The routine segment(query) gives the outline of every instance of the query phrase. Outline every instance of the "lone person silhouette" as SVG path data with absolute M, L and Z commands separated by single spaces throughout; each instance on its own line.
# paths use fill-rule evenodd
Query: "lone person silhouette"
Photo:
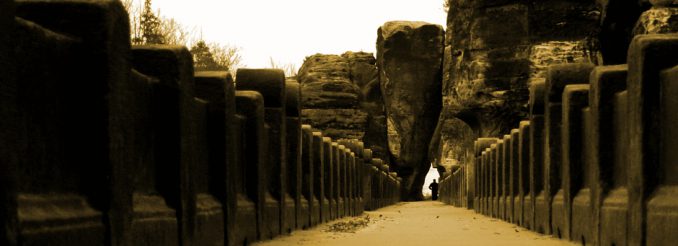
M 432 192 L 432 200 L 437 200 L 438 196 L 438 184 L 434 178 L 433 181 L 429 186 L 429 188 Z

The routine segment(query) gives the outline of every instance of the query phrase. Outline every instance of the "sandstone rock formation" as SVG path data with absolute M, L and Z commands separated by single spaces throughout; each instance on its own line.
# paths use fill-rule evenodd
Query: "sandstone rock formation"
M 448 20 L 443 89 L 444 104 L 446 113 L 461 119 L 472 127 L 480 137 L 487 136 L 498 136 L 505 134 L 525 116 L 528 84 L 532 81 L 543 78 L 544 70 L 549 64 L 580 62 L 591 60 L 596 61 L 592 40 L 597 33 L 600 13 L 594 1 L 580 1 L 576 2 L 560 0 L 538 1 L 475 1 L 451 0 Z
M 378 30 L 377 53 L 377 61 L 381 88 L 386 108 L 389 128 L 389 142 L 397 142 L 400 147 L 393 146 L 390 150 L 394 157 L 391 164 L 403 179 L 402 188 L 403 199 L 408 200 L 422 199 L 421 188 L 430 165 L 427 158 L 428 146 L 437 123 L 441 105 L 440 89 L 441 85 L 444 30 L 441 26 L 420 22 L 395 21 L 386 23 Z
M 302 117 L 305 124 L 309 124 L 322 130 L 325 135 L 337 139 L 357 139 L 365 142 L 365 146 L 373 149 L 375 157 L 386 158 L 386 131 L 385 114 L 383 108 L 383 102 L 379 88 L 376 65 L 376 60 L 371 53 L 359 52 L 346 52 L 343 56 L 318 54 L 307 57 L 298 74 L 297 79 L 301 85 L 302 95 Z

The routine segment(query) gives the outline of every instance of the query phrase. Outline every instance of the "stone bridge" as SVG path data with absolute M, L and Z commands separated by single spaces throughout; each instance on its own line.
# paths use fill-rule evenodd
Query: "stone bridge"
M 475 141 L 473 162 L 442 178 L 442 198 L 444 202 L 463 207 L 543 233 L 584 244 L 603 245 L 672 245 L 678 238 L 674 232 L 678 229 L 677 169 L 674 163 L 676 144 L 675 118 L 678 113 L 678 102 L 675 98 L 678 88 L 678 35 L 655 34 L 635 36 L 629 48 L 628 64 L 608 66 L 594 66 L 590 64 L 566 64 L 549 66 L 545 82 L 531 84 L 529 98 L 530 112 L 528 117 L 507 134 L 499 138 L 480 138 Z
M 446 40 L 441 28 L 423 23 L 388 23 L 379 29 L 376 82 L 366 81 L 367 104 L 361 106 L 378 131 L 393 127 L 397 148 L 340 137 L 306 121 L 303 114 L 329 114 L 322 93 L 311 100 L 315 108 L 304 107 L 305 84 L 326 88 L 310 77 L 298 82 L 286 79 L 282 71 L 273 69 L 239 69 L 234 79 L 228 72 L 194 72 L 192 58 L 186 47 L 160 45 L 130 46 L 128 16 L 118 0 L 0 0 L 0 217 L 0 245 L 244 245 L 391 205 L 403 200 L 416 200 L 429 161 L 439 167 L 445 151 L 435 149 L 456 141 L 456 165 L 442 167 L 441 198 L 446 203 L 511 222 L 534 231 L 583 244 L 604 245 L 671 245 L 678 240 L 678 167 L 672 162 L 678 158 L 678 132 L 673 125 L 678 113 L 678 42 L 675 6 L 671 1 L 651 1 L 655 6 L 640 17 L 633 40 L 600 46 L 600 58 L 580 50 L 569 53 L 565 48 L 586 43 L 591 22 L 529 24 L 551 12 L 550 6 L 503 2 L 495 5 L 482 1 L 454 1 Z M 595 1 L 607 11 L 601 28 L 600 42 L 617 36 L 626 12 L 615 9 L 619 1 Z M 561 8 L 587 18 L 597 14 L 593 7 L 553 0 Z M 489 16 L 518 16 L 508 28 L 521 34 L 483 28 L 496 24 Z M 580 30 L 552 33 L 551 24 Z M 458 130 L 455 139 L 443 137 L 450 127 Z M 405 81 L 413 77 L 428 83 L 413 86 Z M 367 135 L 370 141 L 384 137 L 349 131 L 354 136 Z M 399 44 L 415 50 L 427 51 L 403 53 Z M 359 106 L 349 98 L 350 112 Z M 408 59 L 434 65 L 411 64 Z
M 344 217 L 358 215 L 365 209 L 372 210 L 398 202 L 400 180 L 389 168 L 388 162 L 372 157 L 372 151 L 356 140 L 331 139 L 309 125 L 302 125 L 300 119 L 300 85 L 286 80 L 281 70 L 263 69 L 240 69 L 235 79 L 225 72 L 194 72 L 192 56 L 184 46 L 130 46 L 128 16 L 118 1 L 23 1 L 16 4 L 3 0 L 0 9 L 2 37 L 0 46 L 2 106 L 0 185 L 1 196 L 0 225 L 0 245 L 242 245 Z

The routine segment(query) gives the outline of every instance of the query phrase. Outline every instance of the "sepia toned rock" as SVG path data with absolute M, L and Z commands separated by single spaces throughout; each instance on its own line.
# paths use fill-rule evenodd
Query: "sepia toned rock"
M 443 55 L 443 44 L 444 32 L 442 26 L 419 22 L 394 21 L 385 23 L 378 31 L 377 50 L 377 65 L 379 69 L 379 78 L 390 131 L 396 134 L 389 134 L 389 142 L 398 142 L 400 149 L 389 148 L 395 159 L 393 165 L 396 169 L 399 176 L 403 178 L 403 198 L 407 200 L 415 200 L 422 199 L 421 188 L 430 165 L 427 156 L 427 150 L 437 123 L 441 105 L 441 97 L 440 92 Z

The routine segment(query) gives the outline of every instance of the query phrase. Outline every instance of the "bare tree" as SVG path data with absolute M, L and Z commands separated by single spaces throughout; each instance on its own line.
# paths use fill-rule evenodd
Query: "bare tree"
M 238 67 L 242 67 L 241 62 L 240 48 L 236 46 L 205 41 L 202 37 L 202 33 L 195 32 L 196 28 L 188 28 L 172 18 L 162 16 L 159 9 L 155 11 L 152 10 L 151 0 L 122 0 L 122 4 L 130 15 L 130 29 L 131 41 L 133 45 L 154 44 L 168 44 L 181 45 L 189 47 L 194 59 L 194 66 L 197 71 L 204 70 L 227 70 L 234 74 Z
M 270 68 L 279 69 L 283 70 L 287 78 L 288 77 L 296 77 L 298 72 L 298 69 L 296 68 L 296 64 L 292 63 L 283 64 L 281 63 L 275 62 L 273 58 L 269 56 L 269 66 Z
M 184 26 L 173 18 L 164 18 L 160 17 L 161 23 L 159 32 L 164 38 L 165 44 L 185 45 L 189 44 L 193 36 L 193 32 L 189 30 Z
M 242 66 L 241 64 L 242 58 L 240 54 L 240 47 L 235 46 L 233 45 L 216 43 L 211 41 L 208 45 L 213 55 L 214 59 L 216 63 L 221 65 L 227 67 L 230 72 L 235 75 L 235 71 Z

